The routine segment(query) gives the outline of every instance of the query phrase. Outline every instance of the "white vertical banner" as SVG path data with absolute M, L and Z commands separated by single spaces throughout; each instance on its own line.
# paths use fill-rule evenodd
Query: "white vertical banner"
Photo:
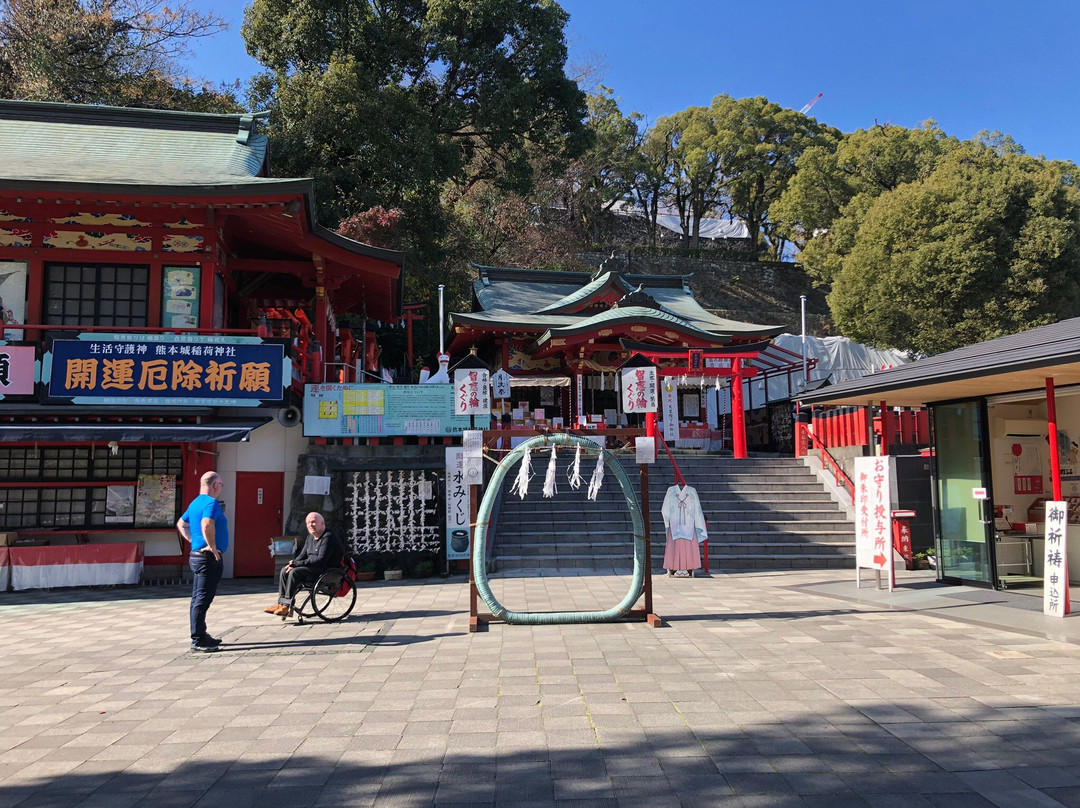
M 581 420 L 584 415 L 584 375 L 581 373 L 576 373 L 576 414 L 579 421 Z
M 479 430 L 464 430 L 463 435 L 463 469 L 465 485 L 469 486 L 482 484 L 483 474 L 483 432 Z
M 454 371 L 454 389 L 455 415 L 484 415 L 490 417 L 491 409 L 490 380 L 490 374 L 487 370 L 475 369 L 459 369 Z
M 1044 613 L 1051 616 L 1063 617 L 1067 614 L 1066 607 L 1068 596 L 1067 544 L 1068 506 L 1065 501 L 1046 501 L 1045 506 L 1045 556 L 1043 560 L 1044 602 Z
M 888 457 L 856 457 L 854 461 L 854 493 L 856 540 L 856 569 L 868 568 L 888 573 L 891 582 L 893 567 L 891 503 L 891 470 Z
M 621 369 L 620 373 L 623 408 L 624 413 L 639 413 L 656 412 L 658 408 L 658 376 L 656 367 L 631 367 Z
M 670 377 L 662 380 L 662 412 L 663 434 L 665 441 L 670 444 L 680 438 L 678 406 L 678 393 L 676 381 Z
M 470 557 L 469 504 L 468 488 L 465 483 L 463 466 L 464 452 L 463 447 L 445 447 L 446 467 L 446 494 L 445 498 L 446 518 L 446 544 L 448 560 L 465 559 Z
M 511 396 L 511 378 L 508 372 L 501 368 L 492 375 L 491 381 L 493 390 L 493 397 L 496 399 L 509 399 Z

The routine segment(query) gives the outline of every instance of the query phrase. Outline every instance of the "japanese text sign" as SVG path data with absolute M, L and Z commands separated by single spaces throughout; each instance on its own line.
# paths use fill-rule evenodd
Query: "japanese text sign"
M 1067 503 L 1063 501 L 1048 501 L 1045 505 L 1045 537 L 1043 566 L 1044 614 L 1063 618 L 1066 614 L 1066 604 L 1068 600 L 1067 529 L 1068 518 Z
M 34 393 L 35 373 L 35 346 L 20 346 L 0 345 L 0 398 L 10 395 L 29 395 Z
M 509 399 L 511 395 L 511 377 L 505 370 L 500 368 L 492 376 L 493 397 L 497 399 Z
M 491 408 L 490 385 L 490 373 L 485 370 L 473 368 L 454 370 L 454 415 L 490 415 Z
M 658 408 L 658 376 L 656 367 L 627 367 L 621 369 L 621 394 L 624 413 L 637 413 L 656 412 Z
M 69 401 L 73 404 L 247 406 L 281 403 L 291 376 L 291 366 L 286 366 L 284 342 L 241 337 L 203 337 L 142 334 L 138 335 L 92 336 L 70 340 L 54 340 L 43 362 L 42 378 L 48 382 L 47 399 Z
M 469 532 L 470 508 L 468 488 L 464 478 L 464 449 L 460 447 L 445 447 L 446 467 L 446 495 L 445 499 L 446 515 L 447 560 L 468 559 L 471 540 Z
M 856 515 L 856 563 L 858 568 L 870 568 L 891 573 L 893 567 L 891 512 L 891 468 L 887 457 L 856 457 L 854 463 L 854 500 Z

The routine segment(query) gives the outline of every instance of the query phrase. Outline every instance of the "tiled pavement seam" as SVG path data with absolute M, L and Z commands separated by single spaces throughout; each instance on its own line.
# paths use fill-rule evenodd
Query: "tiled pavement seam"
M 224 633 L 230 649 L 213 655 L 190 655 L 185 646 L 187 599 L 182 589 L 25 593 L 0 595 L 0 790 L 0 806 L 455 806 L 857 806 L 1080 805 L 1080 646 L 817 596 L 804 585 L 841 578 L 847 573 L 781 573 L 656 580 L 656 608 L 668 621 L 660 630 L 639 623 L 523 627 L 495 624 L 475 635 L 466 633 L 467 587 L 459 580 L 377 585 L 362 589 L 354 617 L 340 625 L 282 623 L 259 612 L 268 601 L 268 585 L 228 582 L 210 614 L 211 628 Z M 604 609 L 625 594 L 625 577 L 592 577 L 493 580 L 499 600 L 515 609 Z

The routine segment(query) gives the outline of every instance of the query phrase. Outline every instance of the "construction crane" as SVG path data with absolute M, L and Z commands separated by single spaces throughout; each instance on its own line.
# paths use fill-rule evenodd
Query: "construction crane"
M 798 111 L 802 114 L 807 114 L 814 105 L 823 97 L 823 93 L 819 93 L 803 107 Z

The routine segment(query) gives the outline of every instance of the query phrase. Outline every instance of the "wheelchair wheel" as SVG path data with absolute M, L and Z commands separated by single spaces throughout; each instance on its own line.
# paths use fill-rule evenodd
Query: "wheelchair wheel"
M 342 597 L 337 594 L 343 582 L 343 572 L 339 570 L 327 570 L 318 580 L 312 589 L 311 598 L 311 605 L 318 617 L 327 622 L 335 622 L 343 620 L 350 614 L 355 604 L 356 596 L 355 586 L 349 586 L 348 590 Z

